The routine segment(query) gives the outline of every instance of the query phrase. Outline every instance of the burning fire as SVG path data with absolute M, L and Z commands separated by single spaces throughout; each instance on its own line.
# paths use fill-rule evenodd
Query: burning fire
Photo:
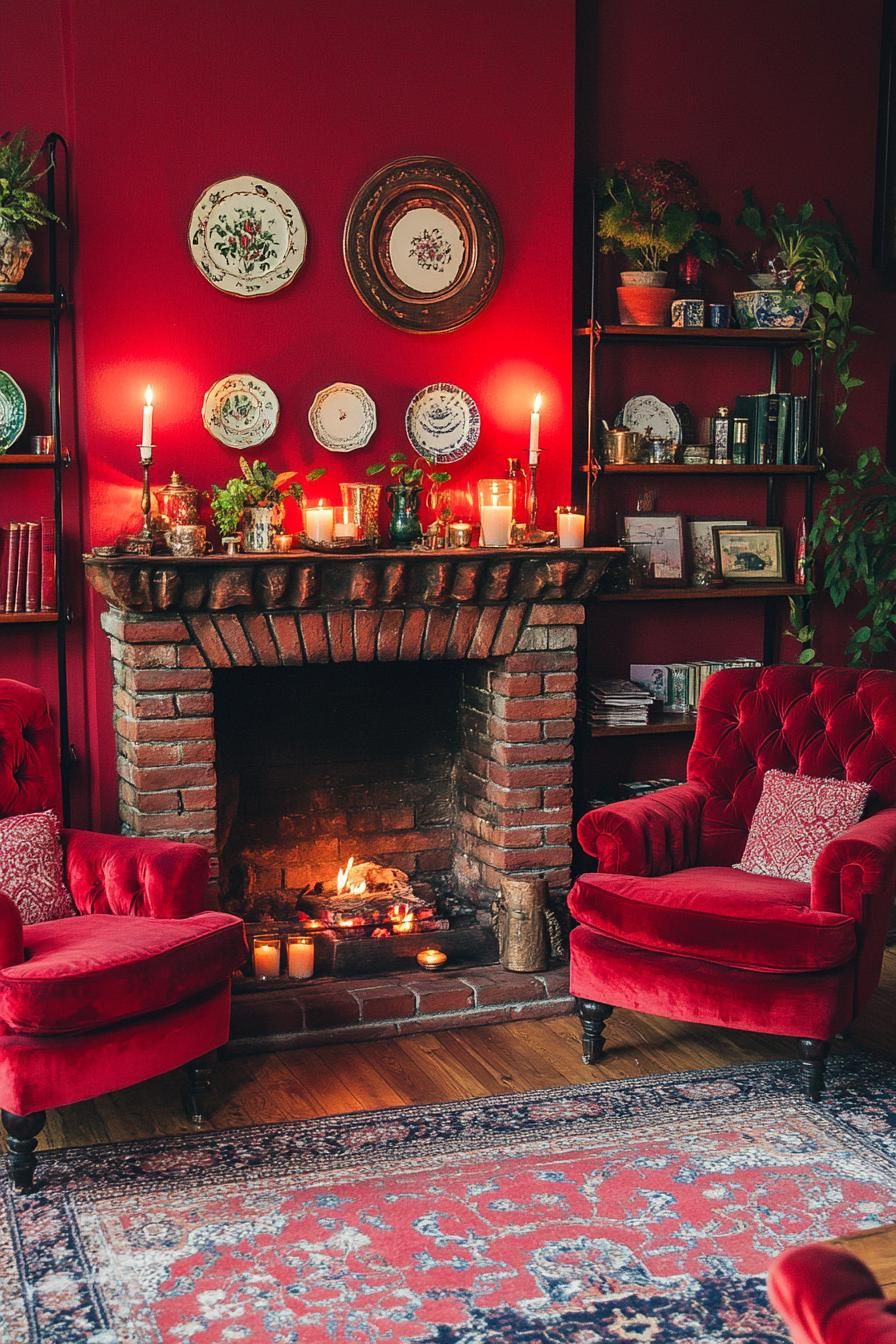
M 399 902 L 392 906 L 389 913 L 394 934 L 410 933 L 414 931 L 415 923 L 415 915 L 405 903 Z
M 359 896 L 364 894 L 368 888 L 365 880 L 355 883 L 349 881 L 351 872 L 354 862 L 354 857 L 350 856 L 344 869 L 340 867 L 337 874 L 336 893 L 338 898 L 344 894 L 350 896 Z

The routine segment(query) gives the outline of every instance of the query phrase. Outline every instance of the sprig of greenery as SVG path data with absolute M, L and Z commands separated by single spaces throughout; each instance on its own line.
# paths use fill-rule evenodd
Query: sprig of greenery
M 847 641 L 846 654 L 851 664 L 859 664 L 896 648 L 896 473 L 883 463 L 878 448 L 872 447 L 860 454 L 853 471 L 831 471 L 825 476 L 829 489 L 807 539 L 807 598 L 791 602 L 791 634 L 804 646 L 798 658 L 801 663 L 814 662 L 816 655 L 814 644 L 816 631 L 808 621 L 808 599 L 820 589 L 826 592 L 834 606 L 839 608 L 855 588 L 865 599 L 858 613 L 859 622 Z M 812 563 L 822 556 L 821 577 L 816 584 Z
M 444 484 L 451 480 L 451 474 L 445 471 L 428 470 L 432 465 L 425 459 L 419 456 L 415 458 L 413 464 L 408 462 L 407 454 L 401 451 L 391 453 L 388 463 L 380 463 L 369 466 L 366 470 L 367 476 L 374 476 L 388 470 L 394 484 L 406 487 L 421 486 L 424 478 L 434 485 Z
M 214 521 L 222 536 L 232 535 L 238 530 L 243 513 L 249 507 L 280 504 L 287 495 L 302 505 L 305 493 L 298 471 L 275 473 L 264 460 L 254 460 L 251 464 L 241 455 L 240 460 L 241 476 L 232 478 L 222 487 L 212 485 L 210 506 Z M 305 478 L 307 484 L 321 478 L 327 470 L 320 466 L 308 472 Z
M 21 237 L 31 228 L 39 227 L 51 221 L 60 222 L 59 217 L 49 210 L 42 198 L 33 189 L 47 171 L 34 171 L 40 153 L 39 149 L 30 154 L 27 149 L 24 129 L 14 134 L 7 132 L 0 137 L 0 223 L 16 236 Z
M 598 185 L 600 251 L 623 253 L 632 267 L 650 271 L 664 270 L 671 255 L 688 250 L 708 264 L 715 264 L 724 256 L 737 263 L 738 259 L 711 230 L 721 224 L 718 213 L 698 205 L 698 183 L 686 164 L 663 160 L 648 164 L 618 165 L 601 176 Z
M 828 220 L 816 218 L 813 204 L 807 200 L 791 218 L 780 201 L 766 217 L 751 188 L 744 191 L 744 206 L 737 220 L 764 241 L 772 241 L 778 250 L 769 263 L 778 285 L 805 295 L 811 305 L 805 329 L 806 342 L 815 353 L 820 377 L 826 360 L 831 360 L 842 394 L 833 409 L 837 423 L 844 415 L 851 390 L 863 385 L 863 380 L 850 375 L 850 360 L 857 347 L 859 337 L 872 334 L 869 329 L 854 322 L 852 318 L 853 297 L 849 290 L 850 277 L 856 272 L 856 251 L 829 201 L 824 202 L 832 218 Z M 792 360 L 796 366 L 802 361 L 802 350 L 794 350 Z

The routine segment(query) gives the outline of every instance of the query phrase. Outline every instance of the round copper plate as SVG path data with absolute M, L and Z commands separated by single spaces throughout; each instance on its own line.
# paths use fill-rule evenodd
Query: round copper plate
M 443 159 L 415 157 L 394 161 L 370 177 L 355 197 L 344 226 L 343 251 L 349 277 L 362 302 L 378 317 L 403 330 L 419 332 L 451 331 L 471 320 L 491 299 L 500 278 L 503 256 L 503 242 L 498 217 L 490 200 L 474 178 Z

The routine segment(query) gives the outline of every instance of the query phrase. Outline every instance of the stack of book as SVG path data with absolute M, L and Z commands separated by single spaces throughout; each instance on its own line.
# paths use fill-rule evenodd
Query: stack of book
M 0 564 L 0 609 L 7 613 L 53 612 L 57 608 L 56 578 L 55 525 L 53 517 L 44 517 L 38 522 L 13 522 L 2 530 L 2 560 Z
M 740 394 L 735 398 L 734 417 L 748 420 L 747 443 L 739 456 L 732 455 L 732 460 L 742 465 L 805 465 L 809 459 L 808 416 L 808 398 L 804 395 L 785 393 Z M 731 434 L 729 444 L 735 442 Z
M 759 659 L 738 658 L 732 660 L 663 664 L 637 664 L 629 666 L 631 681 L 660 702 L 667 713 L 695 713 L 706 680 L 715 672 L 728 668 L 761 666 Z
M 647 723 L 649 711 L 654 702 L 654 695 L 632 681 L 621 679 L 605 679 L 594 681 L 589 688 L 586 716 L 589 727 L 610 726 L 634 726 Z

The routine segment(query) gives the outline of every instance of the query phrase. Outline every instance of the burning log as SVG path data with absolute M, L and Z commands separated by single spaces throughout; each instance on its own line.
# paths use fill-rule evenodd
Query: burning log
M 422 921 L 436 919 L 437 912 L 433 903 L 415 895 L 407 874 L 400 869 L 380 865 L 372 861 L 355 862 L 352 856 L 336 876 L 320 883 L 302 897 L 301 906 L 327 928 L 343 932 L 348 936 L 369 936 L 375 932 L 378 936 L 414 932 Z

